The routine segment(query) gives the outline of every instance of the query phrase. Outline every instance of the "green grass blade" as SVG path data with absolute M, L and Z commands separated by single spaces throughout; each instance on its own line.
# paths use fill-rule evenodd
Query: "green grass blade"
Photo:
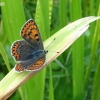
M 52 73 L 51 66 L 52 64 L 49 65 L 50 71 L 50 78 L 49 82 L 50 80 L 49 85 L 49 100 L 54 100 L 54 95 L 53 86 L 52 77 Z
M 11 69 L 7 55 L 5 51 L 1 42 L 0 43 L 0 52 L 3 58 L 8 70 L 10 71 Z
M 84 57 L 84 43 L 83 36 L 81 37 L 74 42 L 72 46 L 72 60 L 73 74 L 73 98 L 76 98 L 77 96 L 77 100 L 80 100 L 80 97 L 81 97 L 83 97 L 79 95 L 84 93 L 83 92 L 83 90 L 82 92 L 83 88 L 83 82 L 84 84 L 83 80 L 84 82 L 83 78 L 84 79 L 83 75 L 84 73 L 83 74 L 84 70 L 84 59 L 83 61 Z M 71 20 L 73 21 L 77 19 L 82 17 L 81 12 L 81 1 L 79 0 L 75 0 L 71 2 Z M 81 98 L 81 99 L 82 100 L 84 99 Z
M 4 25 L 3 23 L 5 31 L 5 33 L 9 38 L 8 39 L 10 43 L 11 45 L 13 41 L 17 39 L 20 39 L 20 35 L 19 32 L 20 34 L 20 29 L 25 21 L 24 10 L 23 9 L 22 0 L 13 1 L 11 0 L 7 1 L 9 0 L 2 0 L 0 1 L 5 3 L 5 5 L 3 6 L 1 6 L 2 14 L 3 21 Z
M 35 19 L 39 28 L 41 35 L 43 40 L 45 40 L 47 36 L 47 34 L 45 34 L 47 30 L 48 34 L 49 34 L 49 30 L 50 32 L 49 27 L 49 2 L 46 0 L 47 1 L 43 0 L 41 3 L 41 0 L 38 0 L 37 5 Z M 39 84 L 41 84 L 41 86 L 39 86 L 40 88 L 39 92 L 38 90 L 37 93 L 34 91 L 35 92 L 35 96 L 34 99 L 39 100 L 43 100 L 44 96 L 44 90 L 45 86 L 44 88 L 45 84 L 45 77 L 46 69 L 44 69 L 39 73 L 40 74 L 35 76 L 37 77 L 33 80 L 35 80 L 35 84 L 37 84 L 35 87 L 35 89 L 37 89 Z M 47 11 L 44 10 L 45 8 L 46 10 Z M 45 20 L 46 17 L 46 22 Z M 41 78 L 41 82 L 40 80 Z M 39 93 L 39 97 L 38 95 Z
M 95 23 L 92 23 L 90 26 L 90 33 L 91 33 L 89 37 L 90 43 L 91 45 L 92 43 L 93 36 L 94 34 L 94 28 L 95 30 L 94 26 L 95 28 Z M 94 6 L 95 6 L 94 0 L 91 0 L 90 5 L 90 15 L 94 15 L 95 17 L 94 13 L 95 15 L 94 11 L 95 12 Z M 97 14 L 96 13 L 96 15 L 97 15 Z
M 99 55 L 98 65 L 96 70 L 93 84 L 92 95 L 91 100 L 100 100 L 100 57 Z
M 45 63 L 42 68 L 51 62 L 56 58 L 70 46 L 73 42 L 85 32 L 88 28 L 89 27 L 88 24 L 100 18 L 100 17 L 95 17 L 91 16 L 93 17 L 87 17 L 76 21 L 63 28 L 57 32 L 52 36 L 44 42 L 44 48 L 45 46 L 45 49 L 56 36 L 56 39 L 53 43 L 49 48 L 49 50 L 52 50 L 59 51 L 59 53 L 54 53 L 48 52 L 47 56 L 46 54 L 46 58 L 47 58 Z M 16 73 L 13 68 L 1 81 L 0 84 L 0 99 L 7 99 L 15 90 L 29 79 L 39 72 L 40 70 L 33 72 L 25 72 L 27 71 L 20 73 Z M 62 38 L 62 42 L 61 40 Z M 9 79 L 11 80 L 8 80 Z
M 89 76 L 91 71 L 92 65 L 94 61 L 95 53 L 97 49 L 99 39 L 98 41 L 99 37 L 100 27 L 100 20 L 98 20 L 96 26 L 93 40 L 91 51 L 91 56 L 89 64 L 86 70 L 85 79 L 84 83 L 85 81 L 84 87 L 86 90 L 89 82 Z M 98 15 L 100 15 L 100 9 L 99 7 L 99 11 Z
M 41 85 L 44 85 L 43 76 L 44 78 L 43 69 L 42 71 L 33 78 L 32 78 L 28 81 L 22 86 L 23 94 L 28 94 L 24 96 L 24 100 L 33 100 L 38 98 L 38 100 L 42 100 L 44 93 L 40 93 L 44 91 L 44 86 Z
M 41 35 L 42 33 L 43 40 L 44 40 L 49 36 L 50 32 L 50 29 L 49 22 L 50 24 L 49 19 L 49 5 L 50 7 L 49 2 L 48 0 L 42 0 L 44 1 L 38 0 L 37 5 L 36 14 L 35 19 L 39 28 Z M 42 12 L 42 13 L 41 14 L 41 12 Z M 46 20 L 46 21 L 45 22 L 45 20 Z M 48 33 L 48 34 L 47 35 L 47 33 Z
M 66 9 L 66 5 L 67 1 L 65 0 L 61 1 L 63 0 L 59 0 L 59 16 L 60 24 L 60 28 L 64 27 L 65 26 L 67 22 L 67 19 L 66 16 L 67 18 L 66 13 L 67 15 L 66 11 L 67 13 Z

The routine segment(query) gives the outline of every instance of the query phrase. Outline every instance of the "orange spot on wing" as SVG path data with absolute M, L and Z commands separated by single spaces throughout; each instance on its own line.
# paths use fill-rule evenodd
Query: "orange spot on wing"
M 36 62 L 36 63 L 29 67 L 27 70 L 36 70 L 41 68 L 45 61 L 46 60 L 42 58 L 37 61 Z
M 38 26 L 35 25 L 31 26 L 31 28 L 37 29 L 37 27 Z
M 12 47 L 12 53 L 16 60 L 18 60 L 20 57 L 17 51 L 17 49 L 20 44 L 20 42 L 18 41 L 14 43 Z
M 34 35 L 39 33 L 38 30 L 34 29 L 33 28 L 32 32 Z
M 37 37 L 34 35 L 38 34 L 38 31 L 34 29 L 34 31 L 33 29 L 31 35 L 30 33 L 30 38 L 35 39 Z M 38 38 L 39 38 L 39 37 L 38 36 Z
M 15 70 L 18 71 L 24 71 L 25 69 L 21 67 L 21 64 L 19 63 L 15 66 Z

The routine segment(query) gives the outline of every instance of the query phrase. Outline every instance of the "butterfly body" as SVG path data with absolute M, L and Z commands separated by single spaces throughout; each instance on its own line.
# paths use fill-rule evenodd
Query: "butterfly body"
M 46 53 L 49 51 L 44 50 L 43 44 L 38 28 L 34 20 L 31 19 L 27 21 L 24 25 L 21 30 L 21 35 L 24 40 L 15 41 L 12 46 L 11 51 L 13 56 L 17 62 L 16 66 L 15 64 L 15 69 L 17 72 L 21 72 L 25 70 L 31 71 L 35 71 L 41 69 L 44 63 L 45 63 Z

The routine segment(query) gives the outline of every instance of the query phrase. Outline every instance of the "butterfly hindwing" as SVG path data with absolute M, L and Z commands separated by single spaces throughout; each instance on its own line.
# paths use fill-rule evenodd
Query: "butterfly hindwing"
M 25 71 L 25 68 L 21 66 L 21 63 L 17 63 L 15 66 L 15 71 L 20 72 Z
M 32 59 L 28 61 L 20 62 L 17 64 L 16 63 L 15 70 L 19 72 L 26 70 L 30 71 L 34 71 L 35 69 L 35 71 L 40 69 L 40 67 L 41 69 L 45 61 L 45 56 L 42 57 L 38 58 L 40 59 L 34 60 Z
M 32 70 L 36 70 L 34 71 L 41 69 L 45 61 L 45 54 L 42 58 L 41 56 L 38 60 L 35 60 L 37 61 L 25 70 L 31 71 Z

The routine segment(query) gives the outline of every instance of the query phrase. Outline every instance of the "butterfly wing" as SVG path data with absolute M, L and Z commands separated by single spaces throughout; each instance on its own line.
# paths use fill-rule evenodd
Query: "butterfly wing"
M 45 56 L 40 57 L 39 59 L 35 60 L 32 59 L 28 61 L 18 63 L 15 67 L 15 69 L 17 72 L 21 72 L 25 70 L 30 71 L 35 71 L 41 69 L 45 61 Z
M 26 70 L 30 71 L 34 70 L 35 71 L 41 69 L 45 61 L 45 55 L 40 58 L 33 64 L 26 69 Z
M 43 49 L 43 44 L 39 31 L 37 26 L 34 20 L 32 19 L 31 19 L 27 21 L 24 25 L 21 30 L 21 35 L 23 38 L 24 39 L 29 43 L 35 48 L 38 50 L 43 50 L 44 48 Z
M 20 40 L 22 41 L 17 41 L 13 43 L 11 50 L 12 54 L 16 61 L 25 61 L 33 58 L 33 56 L 32 52 L 34 51 L 35 54 L 36 50 L 36 49 L 32 47 L 29 43 L 24 40 Z
M 12 46 L 11 51 L 12 49 L 12 54 L 14 57 L 16 61 L 21 61 L 17 63 L 15 67 L 15 70 L 19 72 L 26 70 L 30 70 L 35 71 L 41 68 L 45 61 L 45 52 L 42 51 L 45 50 L 44 49 L 42 40 L 37 26 L 35 22 L 35 20 L 34 22 L 32 19 L 28 20 L 22 28 L 21 31 L 21 35 L 23 39 L 26 39 L 21 41 L 16 41 Z M 43 52 L 42 55 L 41 52 Z

